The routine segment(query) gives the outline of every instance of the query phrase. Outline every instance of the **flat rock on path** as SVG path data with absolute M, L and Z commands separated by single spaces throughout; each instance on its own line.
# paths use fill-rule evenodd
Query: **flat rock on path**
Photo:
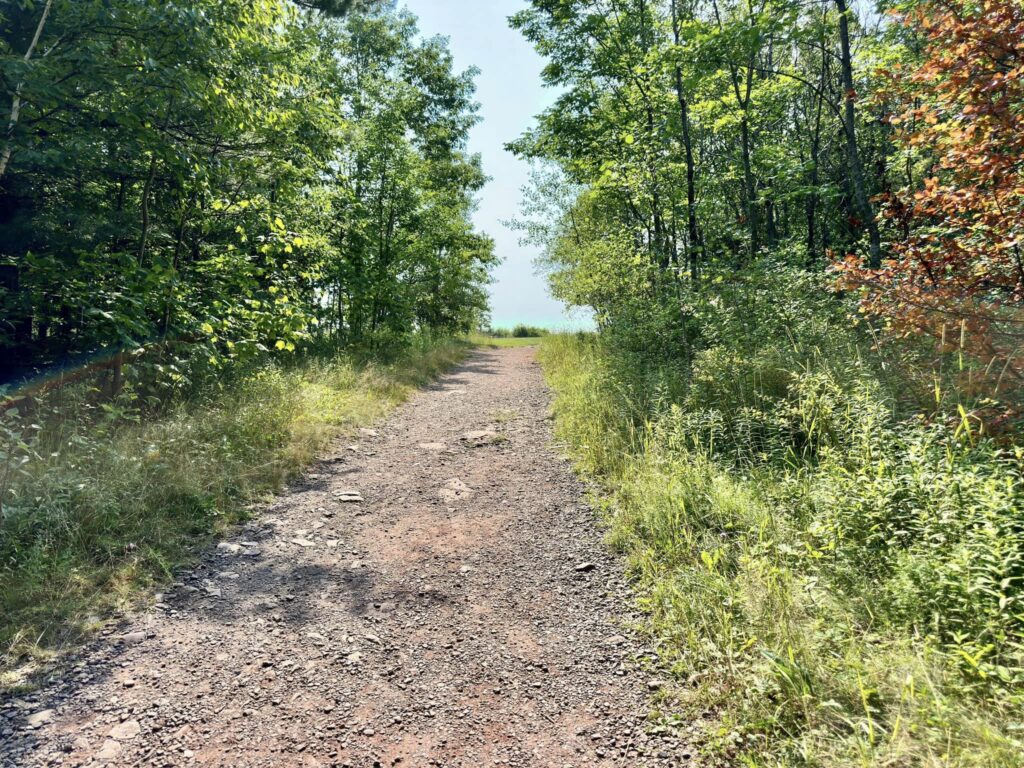
M 363 430 L 356 445 L 340 445 L 252 524 L 208 553 L 198 567 L 158 598 L 151 611 L 108 633 L 68 663 L 39 692 L 0 702 L 0 765 L 7 766 L 396 766 L 681 766 L 691 761 L 685 743 L 646 734 L 651 682 L 632 660 L 638 649 L 620 628 L 629 606 L 620 565 L 607 554 L 571 468 L 550 449 L 549 397 L 531 349 L 478 351 L 470 360 L 411 399 L 377 430 Z

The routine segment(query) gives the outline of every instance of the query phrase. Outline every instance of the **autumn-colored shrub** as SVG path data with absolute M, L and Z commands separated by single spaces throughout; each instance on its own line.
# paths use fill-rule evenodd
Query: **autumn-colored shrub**
M 1019 354 L 1024 334 L 1024 5 L 1017 0 L 924 0 L 902 15 L 902 22 L 917 33 L 925 44 L 918 65 L 888 73 L 889 89 L 881 95 L 896 106 L 889 118 L 902 149 L 908 154 L 911 178 L 903 189 L 885 195 L 886 210 L 895 229 L 887 260 L 879 270 L 868 269 L 853 255 L 840 265 L 841 287 L 861 291 L 863 311 L 885 318 L 893 330 L 905 334 L 926 334 L 936 337 L 941 352 L 957 346 L 988 372 L 993 392 L 1000 394 L 1024 381 L 1024 358 Z

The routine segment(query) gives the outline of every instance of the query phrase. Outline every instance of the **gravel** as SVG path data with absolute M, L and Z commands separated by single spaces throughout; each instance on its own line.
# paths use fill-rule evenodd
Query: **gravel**
M 0 766 L 347 766 L 355 768 L 382 766 L 685 766 L 693 749 L 667 729 L 649 733 L 650 696 L 662 687 L 637 660 L 651 656 L 624 626 L 632 612 L 621 563 L 608 553 L 572 468 L 551 448 L 549 396 L 531 349 L 485 350 L 414 397 L 385 422 L 339 444 L 286 493 L 249 524 L 215 547 L 142 613 L 116 627 L 64 664 L 39 691 L 0 701 Z

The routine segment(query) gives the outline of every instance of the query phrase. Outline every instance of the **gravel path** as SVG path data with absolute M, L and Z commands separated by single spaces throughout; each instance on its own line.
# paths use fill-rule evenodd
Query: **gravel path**
M 552 451 L 548 394 L 531 349 L 484 350 L 408 402 L 377 430 L 363 430 L 355 444 L 342 443 L 253 523 L 222 543 L 145 614 L 110 632 L 72 661 L 55 681 L 32 695 L 0 702 L 0 764 L 7 766 L 391 766 L 678 766 L 690 763 L 685 744 L 646 734 L 650 690 L 658 685 L 632 661 L 638 649 L 620 626 L 629 609 L 620 564 L 607 554 L 571 468 Z

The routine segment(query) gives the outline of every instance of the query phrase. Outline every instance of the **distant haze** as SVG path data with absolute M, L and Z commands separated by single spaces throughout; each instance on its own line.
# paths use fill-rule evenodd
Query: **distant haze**
M 492 325 L 506 328 L 521 323 L 556 329 L 590 328 L 592 324 L 585 312 L 569 312 L 563 304 L 550 297 L 544 277 L 536 273 L 533 261 L 538 254 L 535 249 L 519 245 L 519 235 L 500 223 L 518 215 L 522 187 L 528 182 L 529 166 L 504 150 L 504 145 L 530 128 L 533 118 L 553 102 L 556 94 L 542 86 L 540 74 L 544 62 L 521 36 L 508 27 L 507 18 L 527 5 L 521 0 L 406 0 L 405 6 L 418 17 L 421 33 L 427 37 L 441 35 L 450 38 L 450 46 L 460 71 L 474 66 L 482 70 L 477 79 L 477 97 L 483 122 L 474 129 L 469 149 L 481 154 L 485 173 L 493 179 L 483 191 L 475 219 L 477 227 L 494 238 L 502 264 L 495 271 L 491 293 Z

